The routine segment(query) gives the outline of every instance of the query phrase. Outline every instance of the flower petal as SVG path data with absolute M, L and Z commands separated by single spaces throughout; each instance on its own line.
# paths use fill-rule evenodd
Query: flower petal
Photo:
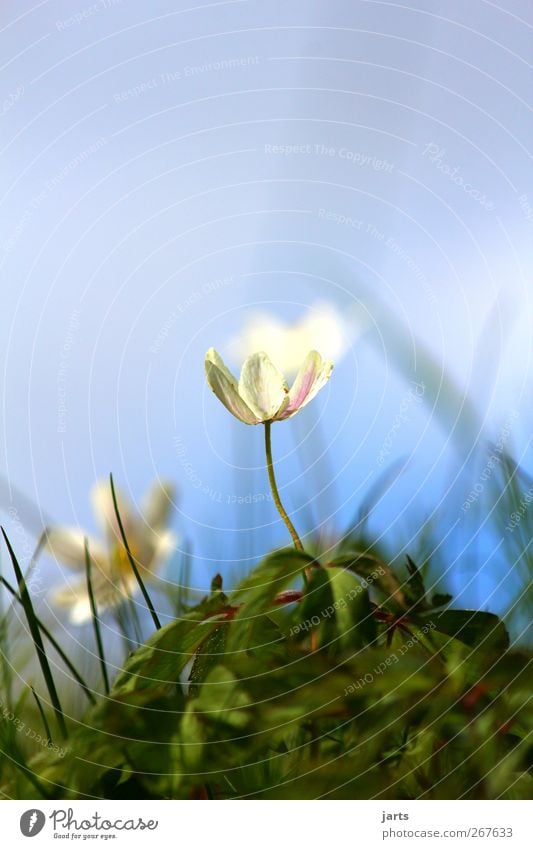
M 263 350 L 268 352 L 273 362 L 286 376 L 290 375 L 294 378 L 309 351 L 317 348 L 326 358 L 337 362 L 346 352 L 348 348 L 363 331 L 366 324 L 359 312 L 341 311 L 331 303 L 326 300 L 316 302 L 308 307 L 296 321 L 284 322 L 275 315 L 261 311 L 248 314 L 240 331 L 230 342 L 228 347 L 236 358 L 242 361 L 254 352 Z
M 175 534 L 171 531 L 164 531 L 155 538 L 151 562 L 147 563 L 147 568 L 152 577 L 157 575 L 168 560 L 172 553 L 177 550 L 178 544 L 178 540 Z
M 85 570 L 85 541 L 86 535 L 80 529 L 74 528 L 58 527 L 48 529 L 46 534 L 45 547 L 55 559 L 67 565 L 81 570 Z M 98 542 L 90 537 L 89 542 L 89 548 L 91 555 L 96 561 L 102 563 L 105 559 L 105 553 Z
M 178 539 L 172 530 L 160 528 L 146 533 L 141 539 L 139 547 L 134 556 L 138 566 L 140 567 L 142 577 L 155 577 L 160 569 L 173 552 L 177 550 L 178 544 Z M 128 567 L 128 573 L 132 570 Z
M 238 391 L 238 381 L 225 364 L 223 360 L 214 347 L 211 347 L 206 354 L 206 364 L 209 362 L 216 366 L 223 374 L 236 391 Z
M 272 362 L 266 353 L 258 352 L 247 358 L 242 369 L 239 384 L 239 393 L 261 422 L 271 420 L 284 409 L 288 402 L 288 386 L 284 377 Z
M 311 351 L 304 361 L 289 393 L 289 403 L 279 418 L 285 419 L 294 415 L 314 398 L 327 382 L 333 369 L 333 363 L 329 361 L 323 361 L 321 355 L 315 351 Z
M 81 625 L 91 620 L 92 616 L 90 601 L 85 581 L 80 581 L 69 585 L 60 586 L 53 589 L 50 594 L 50 599 L 53 605 L 68 610 L 70 624 Z
M 127 598 L 132 597 L 138 592 L 139 588 L 134 575 L 120 576 L 113 578 L 110 571 L 104 572 L 99 568 L 95 568 L 92 573 L 92 587 L 98 616 L 117 607 Z M 81 625 L 91 620 L 92 614 L 86 579 L 74 580 L 53 589 L 50 594 L 51 602 L 57 607 L 67 609 L 70 623 L 76 625 Z
M 172 509 L 175 496 L 175 488 L 170 482 L 164 481 L 156 481 L 147 492 L 143 500 L 141 510 L 142 516 L 148 527 L 154 529 L 164 527 L 167 523 Z
M 116 512 L 114 507 L 110 481 L 97 481 L 91 489 L 91 503 L 96 517 L 109 546 L 116 544 L 117 540 L 121 539 L 120 531 L 116 517 Z M 130 541 L 131 533 L 137 523 L 128 500 L 121 490 L 115 484 L 115 491 L 119 513 L 128 541 Z
M 207 381 L 211 389 L 228 410 L 237 418 L 245 424 L 257 424 L 260 420 L 241 397 L 235 379 L 231 374 L 216 351 L 212 347 L 206 354 L 205 366 Z

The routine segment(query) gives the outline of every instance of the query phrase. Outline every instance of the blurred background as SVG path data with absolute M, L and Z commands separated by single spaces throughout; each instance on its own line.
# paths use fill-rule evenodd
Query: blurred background
M 213 345 L 236 372 L 249 351 L 264 347 L 289 374 L 306 344 L 336 359 L 329 387 L 297 418 L 272 429 L 281 494 L 302 536 L 333 541 L 372 507 L 364 533 L 379 541 L 399 564 L 408 552 L 429 558 L 434 586 L 452 592 L 460 605 L 504 612 L 521 607 L 531 536 L 520 542 L 502 476 L 517 462 L 513 496 L 520 507 L 520 534 L 527 528 L 531 463 L 532 315 L 531 291 L 533 194 L 531 163 L 532 13 L 527 0 L 391 2 L 383 0 L 233 0 L 209 3 L 121 0 L 5 1 L 0 9 L 0 39 L 2 44 L 0 253 L 2 298 L 0 314 L 2 520 L 26 567 L 43 525 L 77 526 L 96 532 L 89 496 L 92 485 L 111 473 L 135 506 L 155 479 L 176 484 L 172 524 L 177 541 L 162 576 L 170 585 L 179 582 L 186 559 L 192 586 L 203 592 L 217 571 L 231 584 L 271 548 L 289 542 L 269 496 L 261 428 L 245 427 L 226 412 L 204 384 L 204 352 Z M 48 588 L 69 578 L 61 565 L 43 557 L 35 586 L 47 618 L 65 617 L 48 604 Z M 515 638 L 524 639 L 527 614 L 512 620 Z

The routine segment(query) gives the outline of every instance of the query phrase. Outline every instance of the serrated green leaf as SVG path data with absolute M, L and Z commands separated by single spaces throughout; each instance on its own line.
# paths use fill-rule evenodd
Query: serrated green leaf
M 256 631 L 257 620 L 271 611 L 277 595 L 289 586 L 302 579 L 303 571 L 312 567 L 314 560 L 309 554 L 292 549 L 285 549 L 274 553 L 265 558 L 253 572 L 243 580 L 229 598 L 232 609 L 236 611 L 228 638 L 228 651 L 243 650 L 252 645 L 258 645 L 253 636 Z
M 217 627 L 201 644 L 196 653 L 189 678 L 189 695 L 193 696 L 197 694 L 201 684 L 205 679 L 211 670 L 220 660 L 224 653 L 229 627 L 229 623 L 226 622 Z
M 291 548 L 278 551 L 266 557 L 239 585 L 229 598 L 232 606 L 246 605 L 246 610 L 242 609 L 237 612 L 236 618 L 246 618 L 269 610 L 276 595 L 288 586 L 300 580 L 305 569 L 311 567 L 314 563 L 314 559 L 306 553 Z
M 179 680 L 182 670 L 207 638 L 214 633 L 227 618 L 228 614 L 225 604 L 221 608 L 219 597 L 214 597 L 188 612 L 183 618 L 164 627 L 151 636 L 148 642 L 131 655 L 115 682 L 111 695 L 111 699 L 123 699 L 134 694 L 142 698 L 143 691 L 148 698 L 151 691 L 159 695 L 173 688 Z

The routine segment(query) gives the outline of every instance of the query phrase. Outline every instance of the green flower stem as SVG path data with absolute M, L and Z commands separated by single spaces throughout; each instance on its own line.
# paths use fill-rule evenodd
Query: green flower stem
M 304 550 L 303 545 L 294 526 L 291 521 L 281 501 L 275 477 L 272 455 L 271 434 L 271 421 L 265 421 L 265 447 L 269 480 L 274 501 L 279 513 L 285 524 L 292 538 L 295 548 L 300 551 Z

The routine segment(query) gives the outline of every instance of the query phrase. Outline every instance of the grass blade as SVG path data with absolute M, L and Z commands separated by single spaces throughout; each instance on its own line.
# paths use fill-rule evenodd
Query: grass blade
M 65 719 L 41 635 L 34 611 L 33 606 L 21 569 L 3 526 L 1 529 L 13 566 L 17 580 L 21 599 L 32 638 L 54 710 L 62 736 L 67 737 L 68 735 Z
M 8 628 L 8 615 L 4 609 L 3 600 L 0 596 L 0 689 L 1 698 L 11 710 L 12 704 L 12 671 L 11 666 L 7 659 L 9 655 Z
M 154 606 L 142 580 L 137 566 L 133 557 L 127 540 L 122 521 L 120 516 L 112 473 L 110 476 L 110 482 L 113 504 L 123 544 L 129 561 L 142 594 L 150 612 L 152 619 L 157 630 L 161 629 L 161 623 L 156 613 Z
M 118 605 L 115 609 L 114 613 L 114 617 L 121 635 L 124 650 L 125 654 L 125 658 L 128 658 L 132 651 L 139 647 L 128 632 L 128 623 L 122 606 Z
M 96 700 L 87 684 L 68 657 L 58 642 L 49 630 L 39 618 L 35 616 L 36 621 L 40 630 L 58 654 L 81 687 L 88 699 L 92 704 L 96 704 Z M 19 604 L 23 605 L 21 598 L 9 582 L 2 576 L 0 576 L 0 581 L 3 585 Z
M 29 767 L 13 758 L 9 758 L 13 766 L 17 769 L 21 771 L 24 776 L 32 785 L 37 791 L 43 799 L 49 799 L 50 797 L 41 782 L 37 778 L 33 770 Z
M 41 534 L 38 540 L 37 545 L 32 555 L 24 577 L 26 584 L 28 584 L 29 579 L 30 579 L 39 557 L 44 547 L 47 532 L 46 528 Z M 14 605 L 14 599 L 12 603 L 4 615 L 5 619 L 9 616 Z
M 85 537 L 85 550 L 86 568 L 87 586 L 90 603 L 94 633 L 98 652 L 104 685 L 106 696 L 110 691 L 109 679 L 105 660 L 104 651 L 99 622 L 98 615 L 91 578 L 91 561 L 89 549 L 88 539 Z
M 176 610 L 178 616 L 182 616 L 188 604 L 188 596 L 191 580 L 192 544 L 185 540 L 183 546 L 183 553 L 182 551 L 178 580 L 178 591 L 176 599 Z
M 52 745 L 52 738 L 50 728 L 43 708 L 39 698 L 32 685 L 31 690 L 35 700 L 43 723 L 47 737 L 47 745 L 50 746 Z

